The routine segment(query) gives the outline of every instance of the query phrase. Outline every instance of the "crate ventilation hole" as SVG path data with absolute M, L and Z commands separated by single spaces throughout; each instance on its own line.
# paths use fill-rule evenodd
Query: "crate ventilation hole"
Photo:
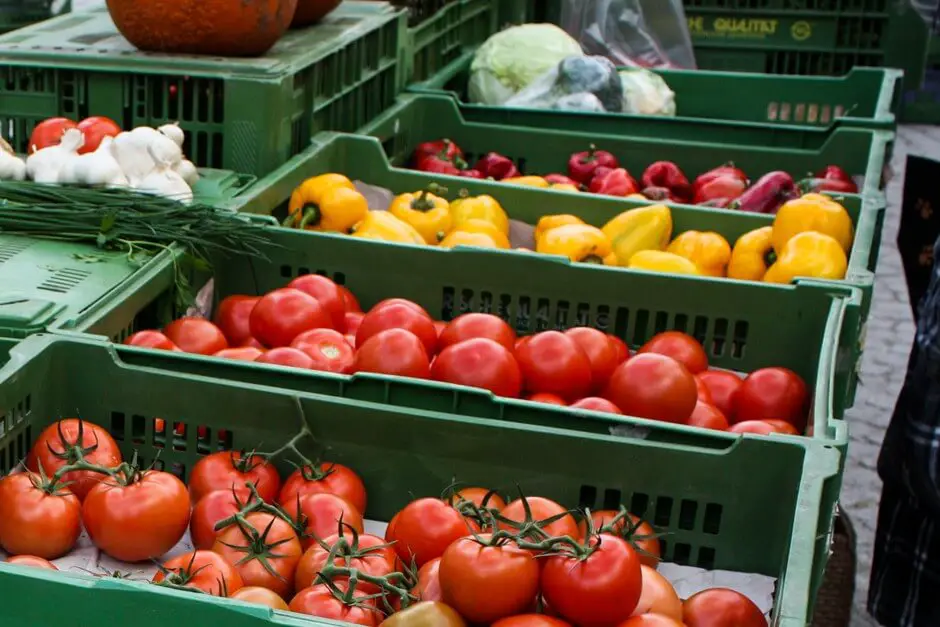
M 89 271 L 76 269 L 63 269 L 55 271 L 53 275 L 38 285 L 38 289 L 60 293 L 66 293 L 71 289 L 77 286 L 86 278 L 92 274 Z

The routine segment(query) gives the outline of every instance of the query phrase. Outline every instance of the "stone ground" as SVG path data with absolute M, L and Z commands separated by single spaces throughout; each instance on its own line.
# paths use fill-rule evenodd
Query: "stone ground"
M 906 126 L 900 129 L 892 166 L 894 174 L 888 188 L 889 203 L 877 273 L 873 307 L 870 316 L 860 385 L 855 405 L 846 415 L 850 425 L 851 441 L 842 494 L 842 505 L 853 522 L 857 535 L 858 568 L 855 607 L 850 627 L 878 627 L 877 623 L 868 614 L 865 608 L 878 504 L 881 486 L 876 470 L 877 454 L 898 393 L 902 384 L 914 329 L 903 270 L 895 242 L 899 223 L 903 186 L 905 161 L 908 154 L 940 159 L 940 127 Z

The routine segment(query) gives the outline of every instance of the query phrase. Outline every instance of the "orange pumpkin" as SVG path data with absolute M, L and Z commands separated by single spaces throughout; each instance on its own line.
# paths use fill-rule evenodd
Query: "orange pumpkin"
M 140 50 L 158 52 L 241 57 L 260 56 L 267 52 L 287 30 L 294 16 L 298 0 L 107 0 L 108 9 L 117 28 L 126 39 Z
M 291 27 L 300 27 L 312 24 L 320 20 L 338 7 L 342 0 L 297 0 L 297 8 L 292 22 Z

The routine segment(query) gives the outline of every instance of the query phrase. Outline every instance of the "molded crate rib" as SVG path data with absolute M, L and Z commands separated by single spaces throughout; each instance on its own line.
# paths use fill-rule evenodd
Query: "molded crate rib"
M 463 55 L 467 49 L 478 46 L 498 30 L 504 7 L 500 6 L 508 0 L 457 0 L 446 5 L 417 25 L 409 29 L 409 55 L 410 66 L 405 82 L 420 81 L 426 79 Z
M 401 55 L 406 35 L 406 12 L 383 2 L 345 2 L 318 25 L 288 32 L 265 57 L 247 59 L 141 53 L 120 36 L 106 11 L 66 15 L 0 37 L 0 120 L 4 134 L 19 151 L 25 152 L 32 127 L 46 117 L 63 116 L 78 119 L 93 115 L 109 116 L 124 128 L 178 121 L 187 133 L 186 154 L 200 167 L 220 168 L 256 175 L 266 174 L 306 147 L 312 134 L 324 130 L 354 131 L 393 104 L 404 76 Z
M 894 131 L 901 95 L 903 74 L 898 70 L 856 67 L 844 77 L 771 76 L 759 74 L 697 70 L 656 70 L 676 94 L 677 117 L 607 113 L 565 112 L 527 108 L 495 107 L 469 103 L 467 93 L 470 67 L 474 53 L 468 52 L 427 80 L 409 85 L 408 92 L 431 94 L 449 94 L 460 102 L 460 113 L 467 121 L 599 133 L 751 145 L 769 139 L 771 146 L 802 148 L 822 145 L 835 126 L 853 126 Z
M 152 461 L 184 478 L 200 456 L 219 448 L 275 450 L 306 428 L 311 435 L 297 439 L 298 449 L 310 459 L 322 458 L 348 465 L 361 475 L 370 494 L 366 517 L 384 521 L 416 496 L 436 496 L 456 478 L 463 482 L 552 498 L 567 505 L 596 509 L 622 503 L 664 530 L 664 559 L 704 567 L 763 573 L 778 578 L 773 624 L 783 627 L 804 627 L 812 613 L 812 603 L 826 563 L 832 516 L 840 479 L 838 451 L 811 441 L 698 432 L 690 435 L 672 425 L 650 425 L 651 438 L 637 439 L 449 414 L 389 404 L 378 404 L 160 370 L 133 363 L 134 351 L 89 341 L 36 336 L 15 347 L 6 361 L 7 344 L 0 351 L 0 404 L 0 471 L 7 471 L 22 459 L 40 431 L 59 417 L 80 415 L 111 430 L 126 457 L 139 450 L 143 464 Z M 62 623 L 71 607 L 105 604 L 113 621 L 145 627 L 163 627 L 172 621 L 240 627 L 326 625 L 330 623 L 201 595 L 194 595 L 137 582 L 19 568 L 0 563 L 0 584 L 5 594 L 4 618 L 13 625 Z M 179 423 L 187 426 L 184 436 L 166 440 Z M 275 460 L 283 474 L 293 469 L 285 458 Z M 155 432 L 157 417 L 174 428 Z M 45 594 L 57 603 L 35 603 Z

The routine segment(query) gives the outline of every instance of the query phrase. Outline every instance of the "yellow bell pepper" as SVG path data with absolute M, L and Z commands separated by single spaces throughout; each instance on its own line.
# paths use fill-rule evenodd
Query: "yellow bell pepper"
M 790 239 L 799 233 L 810 231 L 814 231 L 828 235 L 837 240 L 845 253 L 850 250 L 853 238 L 853 226 L 851 218 L 843 206 L 828 196 L 817 194 L 807 194 L 800 198 L 786 202 L 778 211 L 773 224 L 773 247 L 779 254 Z
M 473 197 L 467 197 L 465 190 L 462 197 L 451 203 L 450 210 L 452 218 L 453 228 L 459 228 L 461 224 L 469 220 L 479 219 L 493 223 L 504 235 L 509 235 L 509 219 L 503 207 L 492 196 L 484 195 Z
M 746 233 L 737 240 L 732 252 L 727 274 L 728 278 L 753 281 L 762 281 L 768 269 L 774 262 L 776 258 L 772 243 L 773 227 L 767 226 Z
M 643 194 L 639 193 L 635 193 L 627 196 L 626 199 L 635 200 L 649 200 Z
M 576 185 L 563 183 L 556 183 L 550 185 L 550 189 L 558 190 L 562 191 L 579 192 L 581 191 Z
M 439 247 L 446 248 L 453 248 L 457 246 L 469 246 L 487 248 L 499 248 L 498 244 L 491 236 L 484 233 L 463 231 L 453 231 L 444 238 L 439 245 Z
M 415 228 L 421 235 L 427 244 L 436 244 L 451 230 L 452 222 L 449 201 L 431 192 L 443 193 L 447 190 L 433 183 L 427 190 L 399 195 L 392 202 L 389 208 L 391 214 Z
M 798 277 L 809 277 L 822 279 L 839 280 L 844 279 L 847 269 L 847 257 L 840 242 L 831 236 L 813 231 L 801 232 L 789 239 L 778 255 L 777 261 L 771 266 L 764 277 L 765 282 L 786 284 Z
M 535 187 L 547 189 L 552 185 L 543 178 L 536 176 L 522 176 L 520 177 L 516 177 L 504 179 L 500 182 L 511 184 Z
M 425 245 L 425 239 L 415 228 L 386 211 L 369 211 L 365 219 L 355 226 L 352 235 L 354 237 L 392 242 Z
M 356 190 L 352 182 L 341 174 L 329 173 L 307 179 L 294 190 L 289 201 L 288 216 L 283 225 L 310 230 L 340 232 L 346 233 L 354 225 L 364 219 L 369 210 L 367 201 L 363 195 Z
M 463 222 L 451 231 L 453 232 L 480 233 L 490 236 L 500 249 L 507 249 L 511 248 L 510 239 L 497 226 L 490 222 L 480 219 L 471 219 Z
M 634 254 L 627 268 L 650 271 L 692 275 L 699 275 L 700 271 L 694 263 L 684 257 L 672 253 L 655 250 L 644 250 Z
M 568 214 L 561 214 L 559 215 L 550 215 L 540 218 L 535 228 L 534 235 L 534 239 L 537 243 L 542 236 L 547 231 L 558 227 L 571 224 L 576 225 L 584 225 L 585 223 L 581 219 L 576 216 Z
M 567 224 L 545 231 L 537 242 L 536 252 L 544 254 L 563 255 L 575 262 L 591 263 L 607 265 L 616 265 L 616 257 L 612 252 L 611 243 L 601 231 L 595 227 L 583 224 Z
M 694 263 L 702 274 L 715 277 L 725 277 L 732 253 L 731 245 L 720 234 L 712 232 L 688 231 L 679 235 L 667 248 L 667 252 L 679 255 L 688 259 Z
M 625 211 L 612 219 L 601 229 L 611 242 L 620 266 L 628 267 L 631 259 L 636 253 L 646 250 L 664 251 L 669 243 L 672 234 L 673 224 L 670 210 L 666 205 L 658 204 Z

